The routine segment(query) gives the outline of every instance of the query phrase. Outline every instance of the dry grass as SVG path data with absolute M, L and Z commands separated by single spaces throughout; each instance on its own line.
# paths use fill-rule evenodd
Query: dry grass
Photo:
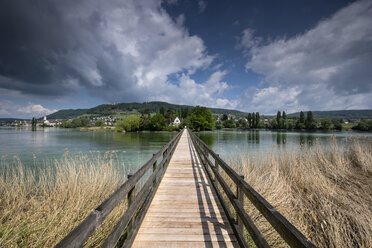
M 32 170 L 23 166 L 17 158 L 10 162 L 2 157 L 0 168 L 0 247 L 52 247 L 57 243 L 76 226 L 95 208 L 116 189 L 125 180 L 123 174 L 113 167 L 113 158 L 107 155 L 103 156 L 98 155 L 89 158 L 85 155 L 73 156 L 66 155 L 60 160 L 47 162 L 44 169 Z M 108 219 L 86 243 L 88 247 L 99 245 L 108 234 L 108 228 L 114 225 L 113 221 L 118 219 L 121 213 L 125 211 L 127 202 L 123 201 L 119 207 L 115 209 Z
M 307 237 L 319 247 L 372 247 L 372 141 L 368 138 L 352 138 L 340 146 L 333 140 L 327 148 L 318 144 L 309 148 L 305 146 L 299 150 L 281 150 L 277 148 L 268 156 L 252 157 L 246 154 L 232 158 L 229 164 L 244 175 L 247 182 L 257 191 L 261 194 Z M 259 228 L 263 232 L 269 243 L 275 247 L 287 247 L 265 220 L 251 205 L 247 204 L 246 209 Z M 249 199 L 245 199 L 246 204 Z

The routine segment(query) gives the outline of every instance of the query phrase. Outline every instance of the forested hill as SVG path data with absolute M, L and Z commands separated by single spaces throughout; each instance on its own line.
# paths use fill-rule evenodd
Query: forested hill
M 139 113 L 147 109 L 152 113 L 159 112 L 162 107 L 166 110 L 170 108 L 176 111 L 180 111 L 185 108 L 191 109 L 194 106 L 172 104 L 164 102 L 145 102 L 143 103 L 127 103 L 109 104 L 105 104 L 101 105 L 88 109 L 75 109 L 60 110 L 52 114 L 48 115 L 48 119 L 67 119 L 77 117 L 82 115 L 86 115 L 105 116 L 117 113 L 126 112 L 137 112 Z M 237 116 L 245 116 L 248 114 L 246 113 L 235 110 L 232 110 L 216 108 L 210 108 L 214 114 L 229 114 Z
M 314 117 L 317 118 L 324 118 L 343 119 L 360 119 L 364 118 L 368 119 L 372 119 L 372 110 L 337 110 L 335 111 L 312 111 Z M 289 117 L 299 117 L 301 112 L 297 112 L 295 113 L 288 114 Z M 306 114 L 305 110 L 304 113 Z

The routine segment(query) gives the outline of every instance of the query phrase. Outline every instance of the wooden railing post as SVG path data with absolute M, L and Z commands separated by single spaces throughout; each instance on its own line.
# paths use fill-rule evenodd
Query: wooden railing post
M 134 196 L 135 184 L 131 190 L 130 189 L 127 195 L 128 203 L 128 207 L 127 207 L 128 209 L 134 200 Z M 129 234 L 132 228 L 135 216 L 134 218 L 133 216 L 133 218 L 129 223 L 128 227 L 127 228 L 127 236 L 129 236 Z M 132 177 L 134 175 L 131 173 L 127 175 L 127 177 L 128 179 Z
M 167 160 L 166 156 L 167 158 L 168 149 L 164 151 L 163 154 L 163 160 L 165 161 L 164 165 L 166 165 L 167 161 Z
M 220 167 L 219 166 L 219 162 L 216 158 L 215 160 L 215 165 L 216 173 L 219 174 L 220 173 L 219 169 Z M 219 158 L 219 154 L 215 154 L 218 156 Z M 216 179 L 217 184 L 218 186 L 218 182 Z
M 152 166 L 153 173 L 154 173 L 157 167 L 157 161 L 155 161 Z M 154 188 L 157 182 L 157 177 L 155 177 L 153 184 L 153 188 Z M 153 154 L 154 157 L 156 154 Z
M 135 186 L 132 186 L 134 187 L 130 190 L 129 191 L 127 195 L 128 203 L 128 207 L 130 206 L 133 201 L 134 195 Z M 128 174 L 127 178 L 129 179 L 130 178 L 134 175 L 132 174 Z
M 244 193 L 240 188 L 238 184 L 236 185 L 237 189 L 237 198 L 240 203 L 242 207 L 243 210 L 244 208 Z M 237 223 L 239 228 L 242 233 L 243 233 L 243 222 L 239 216 L 237 216 Z M 239 177 L 244 180 L 244 175 L 240 174 Z

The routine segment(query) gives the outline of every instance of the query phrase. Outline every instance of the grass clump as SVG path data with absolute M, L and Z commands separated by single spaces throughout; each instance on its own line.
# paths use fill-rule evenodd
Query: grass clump
M 334 139 L 328 147 L 318 143 L 310 148 L 305 146 L 298 150 L 288 150 L 281 148 L 275 148 L 270 155 L 254 157 L 245 154 L 232 158 L 229 163 L 235 169 L 245 175 L 245 180 L 307 237 L 318 247 L 372 247 L 372 141 L 368 138 L 352 138 L 339 145 Z M 253 206 L 249 204 L 249 200 L 245 198 L 246 210 L 268 241 L 274 247 L 287 247 L 283 241 L 265 219 Z
M 71 156 L 66 153 L 62 159 L 46 162 L 43 168 L 32 168 L 23 166 L 20 160 L 16 158 L 10 162 L 3 157 L 0 163 L 0 247 L 51 247 L 55 245 L 75 227 L 93 210 L 125 181 L 123 172 L 113 165 L 112 157 L 108 156 L 101 157 L 99 154 L 93 157 L 85 155 Z M 110 215 L 94 235 L 86 242 L 85 246 L 98 246 L 108 234 L 114 223 L 126 209 L 126 204 L 124 200 Z

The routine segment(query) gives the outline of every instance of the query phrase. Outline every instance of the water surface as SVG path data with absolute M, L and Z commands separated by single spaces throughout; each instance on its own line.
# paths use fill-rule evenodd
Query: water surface
M 152 155 L 158 151 L 164 145 L 169 142 L 176 133 L 167 132 L 163 133 L 131 133 L 79 131 L 75 129 L 51 128 L 38 129 L 36 132 L 25 128 L 0 128 L 0 155 L 2 159 L 11 160 L 15 157 L 19 158 L 25 166 L 37 166 L 43 164 L 47 161 L 61 158 L 65 155 L 74 156 L 78 155 L 83 156 L 97 156 L 98 153 L 103 157 L 108 154 L 114 158 L 115 163 L 128 169 L 127 172 L 133 172 L 150 159 Z
M 276 148 L 291 148 L 298 149 L 301 147 L 308 147 L 314 145 L 317 141 L 325 147 L 334 137 L 339 143 L 343 142 L 348 138 L 355 136 L 365 136 L 372 137 L 371 133 L 364 132 L 344 131 L 314 132 L 279 131 L 261 130 L 243 130 L 234 129 L 230 130 L 218 130 L 210 132 L 201 132 L 196 134 L 217 153 L 221 155 L 222 158 L 227 159 L 230 157 L 241 153 L 254 155 L 259 154 L 266 154 Z

